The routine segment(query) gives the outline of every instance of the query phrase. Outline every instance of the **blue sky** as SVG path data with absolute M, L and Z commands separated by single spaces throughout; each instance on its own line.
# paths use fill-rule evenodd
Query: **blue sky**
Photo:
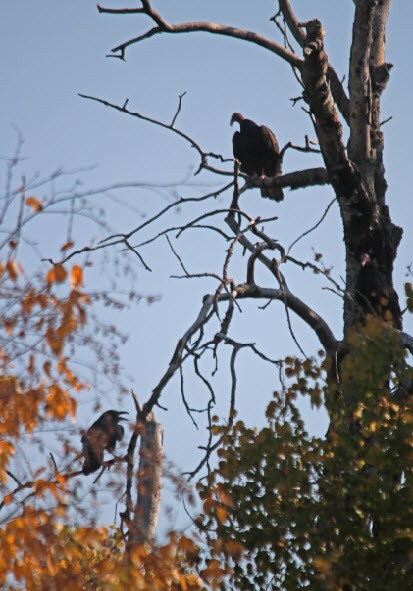
M 165 186 L 159 189 L 141 187 L 111 192 L 129 207 L 116 206 L 98 193 L 94 198 L 108 207 L 110 221 L 115 231 L 129 231 L 178 196 L 199 196 L 222 182 L 211 175 L 190 176 L 199 164 L 194 150 L 171 133 L 78 97 L 78 93 L 89 94 L 122 105 L 128 97 L 128 108 L 167 122 L 172 121 L 180 93 L 187 92 L 176 126 L 195 138 L 205 150 L 231 157 L 233 129 L 228 125 L 232 112 L 237 111 L 272 128 L 283 146 L 288 140 L 302 145 L 305 133 L 315 140 L 308 116 L 289 100 L 301 92 L 288 66 L 272 54 L 250 44 L 206 34 L 155 37 L 128 49 L 125 62 L 105 57 L 112 47 L 152 26 L 144 17 L 99 15 L 94 2 L 85 0 L 24 2 L 17 0 L 0 5 L 1 118 L 0 157 L 11 157 L 16 144 L 16 126 L 24 136 L 24 157 L 18 172 L 30 178 L 37 170 L 44 176 L 63 166 L 66 170 L 89 169 L 75 174 L 87 190 L 117 183 L 145 183 Z M 122 365 L 143 402 L 163 374 L 179 337 L 196 318 L 203 295 L 217 288 L 213 279 L 177 280 L 169 277 L 183 272 L 164 238 L 141 251 L 153 271 L 149 274 L 133 259 L 126 259 L 136 267 L 138 292 L 161 295 L 161 301 L 151 306 L 142 303 L 112 319 L 131 336 L 129 342 L 122 350 Z M 412 217 L 410 168 L 413 125 L 411 111 L 411 61 L 406 46 L 413 18 L 413 3 L 395 1 L 389 21 L 387 60 L 395 64 L 383 102 L 382 118 L 394 117 L 385 127 L 385 162 L 389 184 L 388 199 L 393 221 L 406 229 L 395 268 L 395 284 L 399 291 L 405 280 L 405 268 L 412 260 L 412 240 L 409 230 Z M 243 0 L 158 0 L 154 6 L 170 20 L 209 20 L 246 28 L 280 40 L 270 17 L 275 14 L 277 2 L 266 0 L 256 3 Z M 280 216 L 268 231 L 285 246 L 318 221 L 333 195 L 329 188 L 288 192 L 282 204 L 263 201 L 256 190 L 244 195 L 242 205 L 251 216 Z M 244 342 L 254 342 L 268 355 L 275 358 L 299 353 L 288 332 L 283 307 L 275 302 L 263 313 L 255 303 L 245 302 L 233 325 L 231 336 Z M 319 17 L 326 31 L 326 50 L 340 77 L 347 75 L 353 4 L 350 0 L 297 0 L 292 3 L 300 20 Z M 170 411 L 157 413 L 165 428 L 165 452 L 184 469 L 191 469 L 201 456 L 196 446 L 205 442 L 206 430 L 196 431 L 182 408 L 178 379 L 167 388 L 161 401 Z M 262 422 L 263 410 L 278 382 L 274 369 L 244 352 L 240 353 L 238 398 L 241 415 L 252 424 Z M 344 271 L 341 226 L 337 209 L 334 205 L 319 229 L 301 241 L 292 253 L 302 260 L 313 260 L 313 251 L 324 253 L 324 262 L 338 280 Z M 220 273 L 227 245 L 214 235 L 201 231 L 187 233 L 174 244 L 189 271 Z M 341 307 L 337 296 L 321 288 L 328 284 L 317 275 L 286 269 L 288 285 L 329 322 L 337 337 L 341 336 Z M 179 225 L 210 208 L 229 207 L 231 196 L 227 194 L 219 200 L 172 214 L 136 239 L 141 242 L 167 227 Z M 32 230 L 50 257 L 57 258 L 62 241 L 61 226 L 54 220 Z M 228 351 L 223 347 L 222 369 L 215 381 L 220 411 L 227 412 L 229 402 Z M 284 162 L 284 172 L 322 165 L 320 156 L 289 152 Z M 317 340 L 297 318 L 293 318 L 294 332 L 308 355 L 319 349 Z M 86 223 L 80 223 L 75 232 L 77 248 L 106 236 Z M 208 397 L 189 370 L 185 377 L 190 402 L 202 406 Z M 237 283 L 245 280 L 245 260 L 237 252 L 231 271 Z M 109 280 L 102 272 L 98 254 L 93 260 L 100 272 L 90 271 L 89 280 L 106 286 Z M 85 401 L 78 425 L 84 428 L 94 417 L 92 405 Z M 326 425 L 316 414 L 306 413 L 312 429 L 321 435 Z M 117 288 L 128 290 L 131 282 L 118 271 Z M 23 252 L 27 265 L 42 265 L 30 250 Z M 271 277 L 262 271 L 257 276 L 261 285 L 273 286 Z M 5 165 L 2 161 L 0 184 L 4 186 Z M 106 409 L 116 398 L 101 401 Z M 131 255 L 119 252 L 121 262 Z M 132 410 L 130 398 L 123 404 Z M 113 1 L 106 6 L 125 6 Z

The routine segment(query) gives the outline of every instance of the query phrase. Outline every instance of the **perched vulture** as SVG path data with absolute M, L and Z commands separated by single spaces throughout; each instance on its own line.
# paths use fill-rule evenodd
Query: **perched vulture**
M 124 427 L 118 423 L 120 421 L 128 419 L 120 415 L 125 414 L 129 414 L 125 411 L 121 411 L 109 410 L 102 414 L 83 435 L 81 439 L 83 449 L 84 463 L 82 468 L 82 472 L 87 475 L 96 471 L 104 464 L 104 452 L 105 450 L 113 454 L 116 446 L 117 442 L 122 440 L 124 433 Z
M 395 328 L 401 329 L 401 313 L 398 300 L 398 296 L 396 292 L 389 282 L 386 276 L 379 268 L 376 261 L 370 257 L 369 253 L 363 253 L 360 257 L 361 266 L 356 284 L 356 297 L 361 307 L 366 314 L 376 314 L 380 317 L 391 321 Z
M 240 170 L 249 176 L 272 177 L 277 173 L 277 164 L 279 160 L 280 154 L 278 143 L 274 133 L 267 127 L 258 125 L 250 119 L 246 119 L 239 113 L 233 113 L 230 124 L 237 122 L 240 124 L 240 131 L 235 132 L 233 136 L 233 154 L 236 159 L 240 161 Z M 281 188 L 262 187 L 261 190 L 261 195 L 279 201 L 283 200 L 283 192 Z

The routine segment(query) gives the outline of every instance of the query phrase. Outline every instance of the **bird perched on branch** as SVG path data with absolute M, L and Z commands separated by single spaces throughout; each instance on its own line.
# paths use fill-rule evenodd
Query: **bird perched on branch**
M 123 411 L 109 410 L 102 414 L 83 435 L 81 439 L 83 449 L 84 463 L 82 468 L 82 472 L 87 475 L 96 471 L 104 465 L 104 452 L 105 450 L 113 454 L 118 441 L 121 441 L 124 435 L 124 427 L 118 423 L 129 419 L 122 417 L 123 414 L 128 414 L 127 411 Z
M 240 131 L 235 132 L 233 136 L 233 154 L 236 159 L 240 161 L 240 170 L 250 176 L 272 177 L 281 172 L 277 168 L 280 158 L 280 152 L 277 140 L 274 134 L 269 128 L 263 125 L 261 127 L 251 120 L 245 118 L 239 113 L 233 113 L 230 124 L 236 122 L 240 124 Z M 269 187 L 261 187 L 261 195 L 279 201 L 283 200 L 283 192 L 281 188 Z

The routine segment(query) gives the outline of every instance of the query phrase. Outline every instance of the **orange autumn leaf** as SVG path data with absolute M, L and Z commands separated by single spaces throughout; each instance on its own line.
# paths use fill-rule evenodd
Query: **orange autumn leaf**
M 45 361 L 43 365 L 43 370 L 46 375 L 50 378 L 51 374 L 51 362 L 49 361 Z
M 207 498 L 204 503 L 203 506 L 204 511 L 207 513 L 208 513 L 218 504 L 215 500 L 211 498 Z
M 234 507 L 233 499 L 232 499 L 231 495 L 224 490 L 220 489 L 218 489 L 217 493 L 219 498 L 223 505 L 225 505 L 232 508 Z
M 5 505 L 9 504 L 12 500 L 13 498 L 13 494 L 9 493 L 11 494 L 6 495 L 3 499 L 2 504 Z
M 54 327 L 49 327 L 46 332 L 46 340 L 51 350 L 55 355 L 59 355 L 63 347 L 64 342 L 62 337 L 52 328 Z
M 18 270 L 17 266 L 15 262 L 11 260 L 9 260 L 6 265 L 6 269 L 9 275 L 10 279 L 15 282 L 17 279 Z
M 32 210 L 37 212 L 42 210 L 43 208 L 42 203 L 39 198 L 33 197 L 27 197 L 25 201 L 26 205 L 28 205 Z
M 24 315 L 28 315 L 31 311 L 36 302 L 34 293 L 34 289 L 32 288 L 24 299 L 23 298 L 22 305 L 22 310 Z
M 59 283 L 63 282 L 67 276 L 67 273 L 62 264 L 57 264 L 53 266 L 53 267 L 47 274 L 46 278 L 48 283 L 55 283 L 53 282 Z
M 70 280 L 72 287 L 72 288 L 76 288 L 81 285 L 82 285 L 83 281 L 83 273 L 81 268 L 77 265 L 75 265 L 72 269 L 70 275 Z
M 72 241 L 70 241 L 66 243 L 61 247 L 61 251 L 63 252 L 66 251 L 70 249 L 74 246 L 74 242 Z
M 233 540 L 228 540 L 225 544 L 225 551 L 230 555 L 237 558 L 241 555 L 244 550 L 244 548 L 243 544 L 237 541 Z
M 217 506 L 216 509 L 216 515 L 217 519 L 220 524 L 224 523 L 227 519 L 228 518 L 228 514 L 226 510 L 221 506 Z
M 182 535 L 179 541 L 179 545 L 180 547 L 183 551 L 192 553 L 196 552 L 197 548 L 196 544 L 195 543 L 192 539 Z
M 66 367 L 66 358 L 61 358 L 58 363 L 57 365 L 57 369 L 60 375 L 61 374 L 65 371 Z
M 12 334 L 15 323 L 15 322 L 10 320 L 6 320 L 4 323 L 4 327 L 5 325 L 7 335 L 9 336 Z
M 35 364 L 34 355 L 32 354 L 30 354 L 29 359 L 29 363 L 27 369 L 27 371 L 31 374 L 33 374 L 35 370 Z
M 73 408 L 72 400 L 68 395 L 67 391 L 54 384 L 48 388 L 49 392 L 46 401 L 47 414 L 54 417 L 57 420 L 61 420 L 65 418 L 69 412 L 72 416 Z

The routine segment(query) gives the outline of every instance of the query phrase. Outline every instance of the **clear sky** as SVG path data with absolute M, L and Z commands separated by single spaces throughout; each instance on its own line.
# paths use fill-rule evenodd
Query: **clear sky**
M 315 140 L 308 116 L 289 100 L 301 92 L 289 67 L 273 54 L 251 44 L 206 34 L 155 37 L 128 49 L 125 61 L 105 57 L 111 48 L 152 26 L 145 17 L 99 15 L 94 2 L 87 0 L 40 0 L 36 2 L 15 0 L 0 4 L 1 122 L 0 157 L 11 157 L 16 146 L 16 127 L 24 134 L 23 160 L 17 172 L 31 178 L 37 171 L 44 177 L 62 166 L 67 170 L 89 169 L 75 174 L 86 191 L 118 183 L 141 183 L 140 187 L 112 191 L 111 196 L 128 204 L 120 207 L 99 192 L 92 198 L 108 208 L 111 227 L 116 231 L 129 231 L 178 196 L 198 196 L 223 183 L 213 175 L 190 176 L 199 164 L 195 151 L 171 133 L 78 97 L 78 93 L 89 94 L 122 105 L 128 97 L 128 108 L 170 123 L 176 110 L 180 93 L 187 92 L 176 126 L 195 138 L 205 150 L 231 157 L 233 129 L 228 124 L 234 110 L 273 128 L 282 146 L 288 141 L 303 145 L 305 133 Z M 214 279 L 180 280 L 169 278 L 183 272 L 164 238 L 141 251 L 153 272 L 146 272 L 129 253 L 121 252 L 116 289 L 129 290 L 131 279 L 122 277 L 122 266 L 127 260 L 137 271 L 137 291 L 161 296 L 161 301 L 148 307 L 144 302 L 110 319 L 131 336 L 121 351 L 123 370 L 143 402 L 164 373 L 177 341 L 197 315 L 203 296 L 217 288 Z M 412 239 L 409 232 L 412 219 L 410 167 L 413 126 L 411 111 L 411 58 L 406 48 L 413 19 L 413 3 L 394 0 L 389 23 L 387 60 L 395 64 L 383 102 L 383 119 L 392 118 L 385 126 L 385 163 L 388 174 L 388 200 L 393 221 L 406 229 L 396 262 L 395 285 L 401 294 L 407 266 L 412 262 Z M 278 31 L 269 18 L 275 14 L 277 2 L 237 0 L 154 0 L 154 6 L 172 22 L 183 20 L 209 20 L 250 29 L 280 40 Z M 280 216 L 271 226 L 271 234 L 285 246 L 318 221 L 333 196 L 330 188 L 286 192 L 285 201 L 279 205 L 261 199 L 257 190 L 244 195 L 242 205 L 251 216 Z M 255 342 L 270 358 L 299 353 L 288 332 L 282 305 L 274 303 L 264 312 L 246 301 L 234 323 L 231 336 L 244 342 Z M 292 0 L 299 20 L 320 18 L 326 31 L 325 43 L 331 62 L 340 76 L 347 76 L 353 6 L 352 0 Z M 165 451 L 182 468 L 191 469 L 202 455 L 196 446 L 205 442 L 207 436 L 202 424 L 197 432 L 182 408 L 178 378 L 166 390 L 161 401 L 170 411 L 157 413 L 165 428 Z M 278 382 L 275 370 L 244 352 L 240 354 L 238 399 L 242 417 L 251 423 L 262 422 L 263 410 Z M 321 227 L 294 247 L 293 254 L 302 260 L 313 260 L 314 251 L 324 253 L 324 262 L 338 281 L 344 270 L 341 226 L 336 205 L 332 207 Z M 213 233 L 192 231 L 173 243 L 190 273 L 221 272 L 227 245 Z M 328 284 L 307 272 L 285 269 L 289 286 L 329 322 L 338 339 L 341 334 L 341 307 L 337 296 L 321 288 Z M 210 208 L 228 207 L 232 196 L 227 194 L 214 203 L 180 210 L 136 237 L 139 243 L 167 227 L 180 225 Z M 58 258 L 63 239 L 58 221 L 48 217 L 46 225 L 33 228 L 33 236 L 47 256 Z M 225 413 L 229 403 L 228 351 L 224 350 L 220 373 L 215 380 L 220 410 Z M 289 152 L 284 163 L 284 172 L 322 165 L 320 156 Z M 298 318 L 293 318 L 294 332 L 308 355 L 318 350 L 320 344 Z M 85 222 L 74 228 L 77 248 L 108 235 Z M 208 395 L 189 370 L 185 375 L 188 397 L 192 405 L 203 406 Z M 100 265 L 103 254 L 91 259 L 100 271 L 86 274 L 93 286 L 110 284 Z M 236 255 L 231 272 L 237 284 L 245 280 L 245 260 Z M 77 423 L 82 429 L 96 417 L 86 399 Z M 325 422 L 308 412 L 311 428 L 321 435 L 325 430 Z M 23 255 L 30 265 L 41 266 L 39 256 L 28 249 Z M 273 287 L 271 276 L 259 273 L 259 284 Z M 104 408 L 113 407 L 117 394 L 102 400 Z M 1 187 L 5 184 L 5 161 L 1 161 Z M 122 403 L 132 411 L 130 398 Z M 105 6 L 127 6 L 114 1 Z

